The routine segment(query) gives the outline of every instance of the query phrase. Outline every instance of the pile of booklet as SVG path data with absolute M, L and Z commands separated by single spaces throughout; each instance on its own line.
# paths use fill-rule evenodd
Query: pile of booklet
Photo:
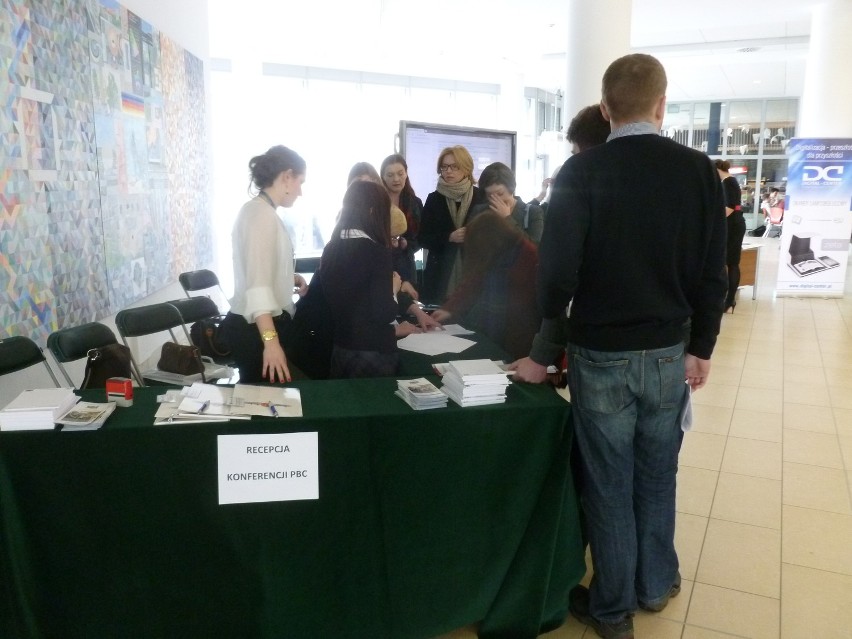
M 447 405 L 447 396 L 443 393 L 433 384 L 424 378 L 419 378 L 410 380 L 398 380 L 398 388 L 394 394 L 400 397 L 412 408 L 416 410 L 421 410 L 444 407 Z
M 53 429 L 55 424 L 79 399 L 71 388 L 56 388 L 52 389 L 36 389 L 24 390 L 0 412 L 0 430 L 6 431 L 27 430 L 48 430 Z
M 75 405 L 57 420 L 57 423 L 62 424 L 62 432 L 89 430 L 95 430 L 100 428 L 114 411 L 116 407 L 116 402 L 97 403 L 93 402 L 81 402 Z
M 462 407 L 480 405 L 504 403 L 506 399 L 506 390 L 510 382 L 505 371 L 495 361 L 484 359 L 451 361 L 443 374 L 441 391 Z

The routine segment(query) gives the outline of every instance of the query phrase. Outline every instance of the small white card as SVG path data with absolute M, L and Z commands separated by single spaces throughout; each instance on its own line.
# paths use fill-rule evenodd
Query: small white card
M 318 462 L 318 432 L 303 432 L 299 433 L 286 433 L 239 435 L 218 435 L 218 459 L 219 504 L 245 503 L 319 499 Z

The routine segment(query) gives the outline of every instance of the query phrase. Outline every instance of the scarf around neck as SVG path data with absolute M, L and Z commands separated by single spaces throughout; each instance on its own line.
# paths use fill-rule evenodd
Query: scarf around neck
M 437 192 L 446 198 L 450 214 L 456 229 L 460 228 L 463 225 L 471 203 L 473 195 L 473 185 L 470 178 L 465 178 L 455 184 L 449 184 L 439 175 L 437 187 Z

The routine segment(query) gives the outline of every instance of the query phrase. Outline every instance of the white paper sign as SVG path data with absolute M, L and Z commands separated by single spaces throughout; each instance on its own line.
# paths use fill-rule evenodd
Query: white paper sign
M 218 460 L 219 504 L 318 499 L 318 432 L 304 432 L 300 433 L 286 433 L 218 436 Z

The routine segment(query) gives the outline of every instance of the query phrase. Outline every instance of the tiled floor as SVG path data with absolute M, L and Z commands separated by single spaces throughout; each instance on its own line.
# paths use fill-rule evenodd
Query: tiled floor
M 682 593 L 660 614 L 637 613 L 635 621 L 636 636 L 641 639 L 717 639 L 735 637 L 778 639 L 852 639 L 852 360 L 852 267 L 847 272 L 844 299 L 799 299 L 774 297 L 780 240 L 746 239 L 763 244 L 757 300 L 751 301 L 752 288 L 743 288 L 734 314 L 724 316 L 708 385 L 694 395 L 694 430 L 686 435 L 680 457 L 676 543 L 684 579 Z M 560 629 L 541 636 L 549 639 L 590 639 L 598 635 L 570 617 Z M 472 627 L 448 634 L 444 639 L 465 639 L 476 636 Z

